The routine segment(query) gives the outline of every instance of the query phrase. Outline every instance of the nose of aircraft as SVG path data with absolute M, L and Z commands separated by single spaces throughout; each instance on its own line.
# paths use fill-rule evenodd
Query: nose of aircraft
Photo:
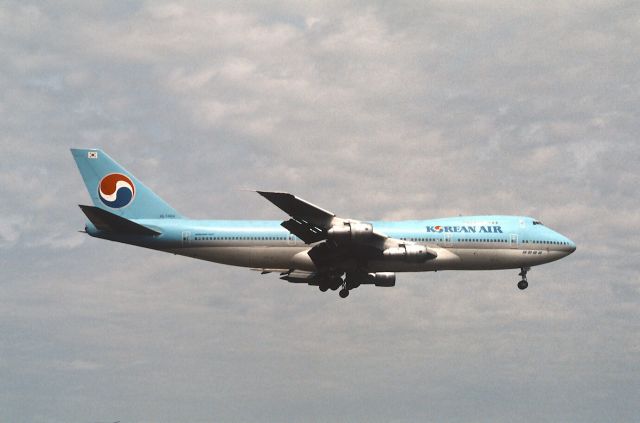
M 559 233 L 554 231 L 554 235 L 558 237 L 562 244 L 559 249 L 566 256 L 572 254 L 576 249 L 576 244 L 571 240 L 567 237 Z
M 576 250 L 576 244 L 568 238 L 566 237 L 564 237 L 566 241 L 567 245 L 567 255 L 571 254 L 572 253 Z

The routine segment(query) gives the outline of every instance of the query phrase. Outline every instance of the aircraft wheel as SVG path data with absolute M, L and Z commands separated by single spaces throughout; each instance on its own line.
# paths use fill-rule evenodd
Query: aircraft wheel
M 326 292 L 328 289 L 329 288 L 325 285 L 321 285 L 320 284 L 319 289 L 322 292 Z
M 339 291 L 339 295 L 341 298 L 345 298 L 349 295 L 349 291 L 345 289 L 343 289 Z
M 528 286 L 528 282 L 525 280 L 521 280 L 517 285 L 520 290 L 525 290 Z

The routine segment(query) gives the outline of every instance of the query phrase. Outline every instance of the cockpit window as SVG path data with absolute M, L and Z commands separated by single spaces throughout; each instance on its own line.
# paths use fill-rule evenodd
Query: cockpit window
M 543 225 L 541 221 L 533 221 L 533 225 Z

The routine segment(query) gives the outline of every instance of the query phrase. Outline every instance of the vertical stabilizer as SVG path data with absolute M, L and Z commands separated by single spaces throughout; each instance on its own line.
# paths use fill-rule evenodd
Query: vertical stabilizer
M 179 218 L 177 211 L 143 184 L 139 180 L 100 149 L 70 149 L 87 188 L 94 205 L 102 209 L 129 219 Z

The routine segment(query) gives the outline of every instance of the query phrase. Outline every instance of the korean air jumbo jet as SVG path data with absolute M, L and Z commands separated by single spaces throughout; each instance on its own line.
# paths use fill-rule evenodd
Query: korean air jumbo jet
M 341 217 L 288 193 L 267 191 L 256 191 L 289 216 L 286 221 L 195 220 L 184 217 L 100 149 L 71 149 L 72 153 L 94 205 L 79 205 L 88 219 L 85 230 L 90 236 L 219 263 L 250 268 L 264 273 L 276 273 L 285 281 L 319 287 L 320 291 L 338 290 L 341 298 L 346 298 L 351 290 L 365 284 L 386 287 L 394 287 L 397 273 L 448 270 L 475 270 L 520 269 L 518 288 L 524 291 L 528 287 L 527 274 L 531 267 L 560 259 L 575 251 L 576 245 L 566 237 L 544 226 L 540 221 L 530 217 L 493 215 L 456 217 L 421 220 L 368 222 Z

